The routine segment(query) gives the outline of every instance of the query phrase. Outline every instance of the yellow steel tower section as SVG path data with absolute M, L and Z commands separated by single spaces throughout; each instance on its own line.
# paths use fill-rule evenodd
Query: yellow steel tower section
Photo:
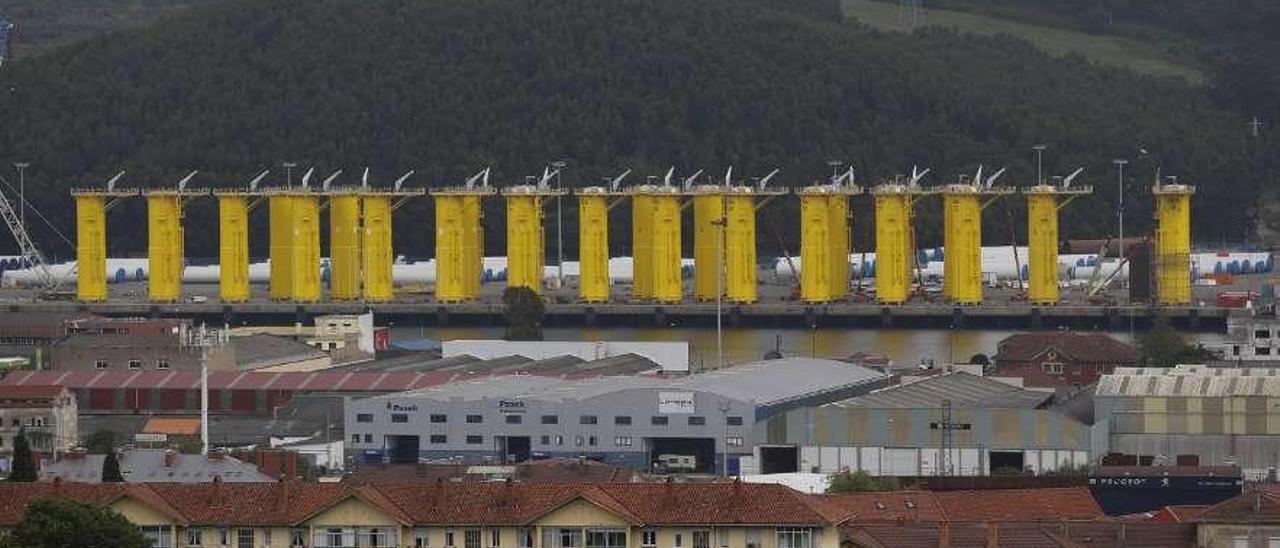
M 909 299 L 913 272 L 916 268 L 914 229 L 914 205 L 923 196 L 931 194 L 931 190 L 923 189 L 911 182 L 902 179 L 878 185 L 872 189 L 875 206 L 875 272 L 877 300 L 885 304 L 901 304 Z
M 106 263 L 107 255 L 107 211 L 117 203 L 119 199 L 137 195 L 137 190 L 114 189 L 114 185 L 124 173 L 122 172 L 108 181 L 106 189 L 79 188 L 71 191 L 76 205 L 77 299 L 86 302 L 100 302 L 108 299 Z
M 292 197 L 293 239 L 291 245 L 292 256 L 291 260 L 292 270 L 292 300 L 296 302 L 316 302 L 321 298 L 320 261 L 321 254 L 320 245 L 320 195 L 303 190 Z
M 681 274 L 682 259 L 681 244 L 681 197 L 675 187 L 660 187 L 660 192 L 653 195 L 653 215 L 652 220 L 653 242 L 651 265 L 651 277 L 653 285 L 653 300 L 660 303 L 680 303 L 683 297 L 683 288 Z
M 269 221 L 269 295 L 272 300 L 283 301 L 293 299 L 293 255 L 292 251 L 293 233 L 293 196 L 273 191 L 268 197 Z
M 250 182 L 248 189 L 229 189 L 213 190 L 219 204 L 219 296 L 221 301 L 228 303 L 245 302 L 250 299 L 249 264 L 249 213 L 259 202 L 257 187 L 269 172 L 265 170 Z
M 1028 200 L 1028 242 L 1029 248 L 1028 277 L 1028 300 L 1034 304 L 1055 304 L 1060 300 L 1058 251 L 1059 243 L 1059 210 L 1080 196 L 1092 193 L 1092 187 L 1071 188 L 1069 179 L 1063 186 L 1040 184 L 1022 190 Z
M 701 185 L 692 189 L 692 201 L 694 213 L 694 296 L 696 300 L 703 301 L 715 300 L 718 293 L 722 295 L 724 291 L 724 264 L 722 260 L 724 241 L 726 195 L 727 187 L 712 185 Z
M 830 300 L 837 300 L 842 299 L 848 296 L 850 276 L 851 230 L 851 223 L 849 207 L 849 195 L 844 193 L 833 193 L 827 197 L 829 211 L 828 218 L 830 225 L 828 232 L 828 244 L 830 249 L 828 253 L 828 267 L 830 271 L 828 278 L 830 285 Z
M 1156 227 L 1155 272 L 1158 303 L 1164 305 L 1182 305 L 1191 303 L 1190 256 L 1190 199 L 1196 189 L 1193 185 L 1177 184 L 1160 185 L 1157 181 L 1152 190 L 1156 200 Z
M 151 302 L 175 302 L 181 299 L 181 286 L 185 260 L 184 254 L 185 234 L 183 223 L 185 198 L 208 194 L 208 190 L 188 190 L 185 185 L 197 174 L 193 172 L 179 182 L 177 189 L 150 189 L 143 192 L 146 198 L 148 223 L 148 295 Z
M 801 203 L 801 260 L 800 264 L 801 300 L 808 303 L 824 303 L 844 298 L 848 293 L 849 255 L 849 197 L 863 192 L 859 186 L 839 184 L 847 175 L 833 179 L 831 184 L 809 186 L 798 191 Z
M 514 186 L 502 191 L 506 204 L 508 287 L 526 287 L 537 293 L 541 292 L 545 261 L 545 234 L 543 224 L 543 207 L 546 197 L 564 194 L 563 189 L 549 188 L 546 176 L 539 183 Z
M 635 189 L 632 201 L 632 247 L 633 269 L 633 299 L 646 300 L 653 298 L 653 278 L 652 273 L 654 200 L 652 196 L 645 193 L 658 187 L 650 185 L 645 185 Z
M 992 188 L 979 182 L 971 184 L 954 184 L 943 187 L 942 192 L 944 199 L 944 295 L 955 304 L 980 304 L 983 298 L 981 244 L 981 211 L 997 197 L 1013 193 L 1013 188 Z
M 362 196 L 353 188 L 344 188 L 331 191 L 329 202 L 330 231 L 329 248 L 329 285 L 331 298 L 338 300 L 352 300 L 360 298 L 362 286 L 361 242 L 362 238 L 361 217 Z
M 606 303 L 610 297 L 610 282 L 608 236 L 608 215 L 612 205 L 617 205 L 618 201 L 610 202 L 611 191 L 605 187 L 595 186 L 577 190 L 579 206 L 579 300 L 589 303 Z
M 481 198 L 494 194 L 494 190 L 487 185 L 488 169 L 466 181 L 465 186 L 434 189 L 430 191 L 435 201 L 437 278 L 436 283 L 436 299 L 441 302 L 461 302 L 475 299 L 479 297 L 483 263 L 483 234 Z M 486 182 L 478 187 L 474 183 L 482 178 Z
M 425 195 L 425 189 L 402 189 L 401 184 L 413 173 L 410 172 L 398 179 L 391 190 L 370 190 L 367 185 L 362 188 L 362 212 L 363 234 L 361 246 L 364 297 L 367 302 L 389 302 L 394 296 L 393 265 L 394 261 L 392 236 L 393 228 L 393 212 L 413 197 Z

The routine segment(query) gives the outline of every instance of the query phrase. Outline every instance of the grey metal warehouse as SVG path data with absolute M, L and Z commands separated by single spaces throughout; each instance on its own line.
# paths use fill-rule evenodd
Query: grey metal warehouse
M 844 362 L 806 358 L 788 358 L 739 365 L 711 372 L 679 377 L 654 375 L 570 380 L 531 375 L 495 376 L 407 392 L 347 400 L 344 413 L 348 448 L 365 462 L 413 462 L 449 459 L 470 463 L 513 461 L 552 457 L 587 458 L 644 469 L 662 455 L 693 455 L 698 472 L 737 471 L 740 456 L 751 454 L 758 423 L 788 410 L 846 399 L 887 385 L 889 376 L 878 371 Z

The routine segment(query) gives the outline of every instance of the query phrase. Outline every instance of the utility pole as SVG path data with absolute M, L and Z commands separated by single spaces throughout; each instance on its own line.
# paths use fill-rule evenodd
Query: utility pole
M 564 272 L 563 267 L 564 259 L 563 255 L 562 206 L 561 194 L 556 194 L 557 224 L 557 288 L 563 288 L 564 282 Z M 564 167 L 568 164 L 563 160 L 559 160 L 552 163 L 552 165 L 556 170 L 557 191 L 562 190 L 562 174 Z
M 716 301 L 716 333 L 717 355 L 717 369 L 723 369 L 725 365 L 723 349 L 722 318 L 722 303 L 724 290 L 725 258 L 724 250 L 725 246 L 725 230 L 727 223 L 727 218 L 725 214 L 726 200 L 721 196 L 720 218 L 712 222 L 718 229 L 716 254 L 719 265 L 719 270 L 717 274 Z
M 1032 147 L 1036 154 L 1037 175 L 1035 184 L 1038 185 L 1043 184 L 1042 171 L 1042 153 L 1048 146 L 1044 144 L 1037 144 Z
M 25 170 L 30 164 L 26 162 L 18 162 L 13 165 L 18 169 L 20 186 L 19 193 L 19 212 L 20 224 L 25 231 L 26 226 L 25 217 L 26 202 L 25 197 Z
M 1118 158 L 1112 161 L 1118 167 L 1118 179 L 1117 183 L 1118 199 L 1117 211 L 1118 217 L 1118 228 L 1119 250 L 1118 257 L 1123 260 L 1127 254 L 1124 237 L 1124 166 L 1128 163 L 1127 159 Z
M 208 329 L 203 323 L 196 329 L 187 329 L 182 338 L 186 346 L 200 348 L 201 382 L 201 454 L 207 456 L 209 452 L 209 404 L 208 381 L 208 362 L 210 349 L 219 348 L 227 344 L 227 329 L 217 330 Z

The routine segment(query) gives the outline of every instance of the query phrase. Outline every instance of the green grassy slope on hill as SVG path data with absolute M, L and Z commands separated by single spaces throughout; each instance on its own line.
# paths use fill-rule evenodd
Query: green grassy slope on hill
M 848 25 L 835 3 L 758 0 L 534 0 L 326 0 L 228 0 L 185 11 L 159 25 L 82 42 L 8 65 L 0 73 L 0 162 L 29 161 L 28 194 L 66 230 L 72 225 L 68 188 L 96 183 L 127 167 L 127 186 L 171 184 L 192 168 L 203 170 L 195 185 L 227 186 L 284 161 L 357 173 L 367 164 L 381 185 L 408 168 L 418 170 L 412 185 L 453 183 L 489 164 L 498 184 L 512 184 L 557 158 L 569 160 L 566 183 L 577 186 L 630 167 L 642 174 L 697 170 L 758 174 L 780 166 L 779 185 L 799 186 L 826 175 L 830 157 L 853 162 L 863 184 L 920 165 L 933 166 L 937 183 L 974 170 L 978 164 L 1010 166 L 1005 182 L 1026 185 L 1035 173 L 1029 146 L 1047 142 L 1046 171 L 1059 174 L 1087 164 L 1086 182 L 1112 181 L 1111 159 L 1146 147 L 1153 155 L 1129 167 L 1136 178 L 1162 163 L 1165 171 L 1202 184 L 1196 203 L 1197 238 L 1236 238 L 1249 223 L 1247 215 L 1209 219 L 1243 202 L 1269 176 L 1252 168 L 1238 114 L 1215 107 L 1202 90 L 1178 81 L 1093 65 L 1079 58 L 1052 58 L 1019 41 L 930 28 L 908 35 Z M 420 257 L 431 253 L 430 201 L 417 199 L 397 215 L 397 252 Z M 1109 192 L 1065 212 L 1063 234 L 1103 235 L 1113 226 Z M 208 200 L 193 202 L 188 215 L 188 254 L 216 255 L 215 208 Z M 113 210 L 112 254 L 143 250 L 142 206 L 134 201 Z M 781 200 L 767 209 L 794 251 L 798 239 L 794 200 Z M 1135 231 L 1142 229 L 1149 203 L 1136 180 L 1131 182 L 1130 221 Z M 937 206 L 922 208 L 921 244 L 938 243 Z M 502 252 L 502 216 L 493 203 L 487 248 Z M 861 199 L 854 241 L 867 246 L 872 223 Z M 626 251 L 629 240 L 623 207 L 611 236 L 615 251 Z M 1007 242 L 1001 214 L 987 223 L 989 241 Z M 566 207 L 566 245 L 573 257 L 576 208 Z M 265 252 L 264 223 L 254 218 L 254 255 Z
M 1053 56 L 1078 54 L 1091 61 L 1155 76 L 1183 78 L 1193 83 L 1202 84 L 1205 80 L 1204 74 L 1186 63 L 1171 58 L 1154 45 L 1125 37 L 1095 35 L 1076 30 L 1031 24 L 983 14 L 920 7 L 917 24 L 941 26 L 963 32 L 984 35 L 1005 34 L 1026 40 L 1039 49 Z M 912 30 L 912 20 L 899 4 L 872 0 L 843 0 L 843 9 L 848 16 L 879 29 L 900 32 Z

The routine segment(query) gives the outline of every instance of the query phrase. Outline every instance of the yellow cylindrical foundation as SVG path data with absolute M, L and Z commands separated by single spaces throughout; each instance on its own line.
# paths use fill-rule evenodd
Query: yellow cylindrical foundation
M 848 196 L 843 194 L 834 194 L 827 197 L 829 230 L 828 228 L 828 266 L 830 273 L 828 277 L 830 299 L 835 300 L 846 298 L 848 294 L 850 274 L 850 225 Z
M 748 304 L 758 301 L 756 258 L 756 229 L 755 198 L 751 195 L 729 195 L 726 200 L 727 204 L 727 219 L 725 238 L 725 261 L 726 297 L 730 302 Z
M 696 300 L 705 301 L 713 300 L 725 290 L 720 279 L 724 274 L 724 266 L 721 262 L 721 246 L 722 228 L 721 224 L 724 213 L 725 196 L 719 193 L 709 192 L 704 194 L 698 194 L 693 197 L 694 221 L 694 296 Z
M 944 222 L 946 230 L 944 234 L 944 290 L 951 301 L 960 304 L 979 304 L 983 299 L 981 261 L 981 206 L 978 194 L 958 193 L 945 193 L 944 198 Z
M 480 213 L 480 200 L 478 195 L 458 194 L 437 194 L 436 198 L 436 252 L 437 266 L 436 299 L 443 302 L 458 302 L 476 299 L 479 294 L 483 261 L 482 250 L 482 231 Z
M 887 304 L 901 304 L 909 299 L 914 259 L 912 244 L 912 228 L 911 195 L 906 193 L 882 193 L 875 195 L 876 251 L 875 273 L 877 298 L 880 302 Z
M 633 267 L 633 298 L 644 300 L 651 299 L 653 295 L 653 274 L 652 270 L 653 246 L 653 225 L 654 203 L 653 197 L 649 195 L 638 194 L 632 198 L 632 245 Z
M 392 213 L 389 197 L 375 195 L 362 197 L 363 223 L 363 235 L 361 241 L 361 252 L 364 298 L 370 302 L 389 302 L 394 296 L 393 276 Z
M 273 195 L 268 198 L 269 214 L 269 295 L 272 300 L 291 300 L 293 293 L 293 258 L 292 243 L 294 238 L 293 219 L 293 197 L 286 195 Z
M 608 265 L 609 256 L 608 247 L 608 198 L 604 195 L 579 195 L 579 259 L 580 263 L 579 282 L 579 299 L 585 302 L 594 303 L 608 302 L 610 295 L 610 275 Z
M 681 204 L 679 195 L 659 195 L 653 197 L 653 251 L 652 262 L 653 300 L 662 303 L 678 303 L 682 301 L 681 256 Z
M 831 272 L 829 255 L 831 250 L 831 235 L 830 209 L 826 194 L 801 194 L 801 243 L 800 288 L 801 298 L 804 302 L 815 303 L 832 301 L 832 292 L 830 278 Z
M 542 197 L 537 195 L 508 194 L 506 201 L 508 287 L 526 287 L 537 293 L 541 291 L 544 263 L 544 236 L 542 216 Z
M 250 288 L 248 271 L 249 263 L 248 236 L 248 206 L 244 196 L 236 195 L 223 195 L 218 197 L 219 209 L 219 281 L 220 299 L 224 302 L 247 302 L 250 296 Z
M 293 197 L 293 219 L 292 266 L 293 291 L 292 300 L 296 302 L 314 302 L 319 300 L 321 295 L 320 264 L 320 217 L 318 197 L 302 195 Z
M 329 207 L 330 223 L 329 278 L 330 296 L 336 300 L 353 300 L 360 297 L 361 283 L 361 232 L 360 221 L 361 197 L 355 194 L 338 194 L 331 197 Z
M 76 225 L 77 279 L 77 299 L 86 302 L 95 302 L 106 301 L 108 294 L 106 280 L 106 218 L 105 197 L 98 195 L 75 195 L 77 219 Z
M 178 194 L 157 193 L 146 196 L 148 224 L 148 299 L 153 302 L 175 302 L 181 298 L 181 283 L 184 264 L 183 249 L 184 239 L 182 223 L 183 216 L 181 198 Z
M 1027 195 L 1028 204 L 1029 259 L 1028 268 L 1028 301 L 1038 304 L 1053 304 L 1058 302 L 1060 298 L 1058 282 L 1058 201 L 1056 195 L 1049 193 Z
M 1166 185 L 1153 188 L 1156 199 L 1156 239 L 1155 262 L 1157 297 L 1160 305 L 1182 305 L 1191 303 L 1190 258 L 1190 198 L 1195 188 L 1184 185 Z
M 480 296 L 482 280 L 484 251 L 483 250 L 484 238 L 482 221 L 483 213 L 479 195 L 464 195 L 461 200 L 464 228 L 464 255 L 465 259 L 463 266 L 466 270 L 463 279 L 467 289 L 467 299 L 475 299 Z

